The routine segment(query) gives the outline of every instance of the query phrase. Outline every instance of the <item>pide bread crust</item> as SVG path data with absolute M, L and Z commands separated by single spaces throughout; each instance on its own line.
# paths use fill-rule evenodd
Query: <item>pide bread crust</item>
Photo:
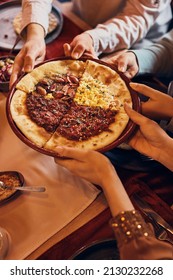
M 101 64 L 91 60 L 84 61 L 67 59 L 47 62 L 36 68 L 30 73 L 25 75 L 16 85 L 16 89 L 12 97 L 10 108 L 12 117 L 16 125 L 25 136 L 37 146 L 50 151 L 56 151 L 56 147 L 59 145 L 63 145 L 87 149 L 99 150 L 114 142 L 122 133 L 126 127 L 129 120 L 129 118 L 124 110 L 124 103 L 126 102 L 132 107 L 132 102 L 131 95 L 124 81 L 117 72 L 107 66 Z M 28 94 L 35 94 L 37 84 L 44 79 L 51 79 L 54 75 L 58 75 L 58 77 L 63 77 L 63 75 L 71 75 L 79 80 L 79 84 L 75 89 L 75 93 L 72 104 L 76 104 L 80 106 L 87 106 L 92 108 L 99 107 L 105 110 L 111 110 L 116 112 L 113 122 L 110 123 L 108 129 L 101 131 L 95 135 L 91 135 L 89 138 L 81 140 L 68 139 L 61 134 L 58 129 L 61 122 L 55 127 L 54 131 L 47 131 L 44 127 L 40 126 L 31 119 L 27 109 L 26 101 Z M 50 93 L 46 98 L 54 98 Z M 68 114 L 69 108 L 66 113 Z M 64 116 L 61 117 L 63 120 Z

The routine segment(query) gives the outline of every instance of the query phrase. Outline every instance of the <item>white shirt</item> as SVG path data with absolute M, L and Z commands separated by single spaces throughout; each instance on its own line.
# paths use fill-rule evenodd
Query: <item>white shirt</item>
M 36 23 L 42 25 L 44 29 L 46 35 L 48 29 L 49 23 L 49 18 L 48 16 L 51 11 L 52 7 L 52 0 L 22 0 L 22 22 L 21 31 L 23 31 L 28 24 L 32 23 Z
M 172 17 L 171 8 L 171 0 L 117 0 L 119 1 L 111 0 L 72 0 L 73 4 L 73 11 L 93 27 L 97 26 L 94 30 L 88 31 L 94 42 L 94 47 L 97 54 L 104 52 L 106 53 L 126 48 L 134 47 L 134 44 L 141 41 L 145 37 L 147 38 L 146 43 L 151 44 L 151 40 L 156 40 L 164 34 L 167 30 L 169 21 Z M 141 48 L 141 45 L 137 46 Z

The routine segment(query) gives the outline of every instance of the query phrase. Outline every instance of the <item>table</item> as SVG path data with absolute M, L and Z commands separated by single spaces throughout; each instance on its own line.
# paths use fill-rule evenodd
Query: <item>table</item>
M 103 194 L 101 194 L 93 203 L 70 223 L 49 239 L 36 250 L 26 257 L 26 259 L 40 259 L 44 260 L 49 259 L 69 259 L 77 250 L 93 241 L 102 239 L 113 238 L 113 233 L 108 224 L 111 215 Z M 152 205 L 153 209 L 159 213 L 167 222 L 173 226 L 171 205 L 173 204 L 173 173 L 163 167 L 156 169 L 150 171 L 144 172 L 134 170 L 130 170 L 114 165 L 121 179 L 124 184 L 128 194 L 132 198 L 133 193 L 139 193 L 139 195 L 145 198 L 148 203 Z M 69 7 L 70 3 L 60 4 L 56 0 L 54 4 L 61 8 L 64 14 L 64 26 L 61 35 L 53 42 L 47 45 L 46 59 L 64 55 L 63 54 L 62 45 L 66 42 L 70 42 L 72 38 L 89 27 L 86 24 L 82 22 L 70 12 Z M 6 53 L 1 51 L 1 54 Z M 70 27 L 70 34 L 69 31 L 69 25 Z

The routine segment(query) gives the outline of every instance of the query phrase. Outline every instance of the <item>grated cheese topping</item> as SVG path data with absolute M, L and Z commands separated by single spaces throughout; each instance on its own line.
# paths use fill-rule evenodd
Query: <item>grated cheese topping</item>
M 110 88 L 97 79 L 95 79 L 90 76 L 91 77 L 84 77 L 81 81 L 76 93 L 74 100 L 75 101 L 80 105 L 93 106 L 98 106 L 106 109 L 110 107 L 113 109 L 118 110 L 121 105 L 121 102 L 115 97 L 118 97 L 118 87 L 116 92 L 111 90 L 111 88 Z

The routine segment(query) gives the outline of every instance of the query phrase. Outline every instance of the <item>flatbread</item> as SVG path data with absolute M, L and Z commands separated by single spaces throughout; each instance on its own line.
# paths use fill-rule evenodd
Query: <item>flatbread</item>
M 91 60 L 70 60 L 60 60 L 48 62 L 36 68 L 30 73 L 23 77 L 16 86 L 16 90 L 12 98 L 11 104 L 10 108 L 13 120 L 25 136 L 37 146 L 50 151 L 56 151 L 56 147 L 59 145 L 66 145 L 71 147 L 75 147 L 87 149 L 99 150 L 114 142 L 122 133 L 126 127 L 129 120 L 129 118 L 124 109 L 124 103 L 126 102 L 132 107 L 132 102 L 131 95 L 125 83 L 117 72 L 106 66 Z M 41 97 L 44 101 L 49 103 L 54 102 L 68 104 L 67 108 L 61 116 L 56 126 L 50 131 L 34 122 L 31 118 L 26 105 L 26 100 L 30 94 L 39 95 L 38 84 L 45 79 L 53 79 L 56 77 L 69 80 L 68 85 L 64 86 L 61 94 L 62 98 L 56 100 L 56 95 L 59 94 L 59 85 L 55 92 L 49 92 L 50 88 L 47 92 L 43 87 L 43 92 L 45 91 L 45 97 Z M 109 122 L 109 112 L 113 112 L 115 115 L 112 122 L 112 117 L 111 115 L 109 125 L 104 130 L 97 128 L 97 132 L 95 132 L 88 137 L 85 132 L 85 126 L 87 126 L 85 119 L 79 118 L 79 126 L 83 126 L 83 133 L 84 137 L 78 138 L 73 137 L 73 134 L 65 136 L 62 134 L 61 127 L 63 119 L 70 117 L 70 106 L 76 106 L 76 111 L 79 108 L 90 109 L 94 112 L 99 108 L 107 113 Z M 73 83 L 73 79 L 79 79 L 79 84 L 77 85 Z M 76 123 L 74 126 L 70 124 L 70 130 L 76 129 Z M 95 113 L 93 113 L 93 124 L 95 123 L 96 117 Z M 74 97 L 71 97 L 71 91 L 69 90 L 75 91 Z M 51 109 L 50 108 L 48 116 L 52 114 Z M 63 90 L 67 86 L 67 92 Z M 38 110 L 42 110 L 40 105 Z M 46 99 L 50 99 L 50 101 L 46 101 Z M 68 101 L 64 100 L 65 97 Z M 90 125 L 92 126 L 92 120 Z

